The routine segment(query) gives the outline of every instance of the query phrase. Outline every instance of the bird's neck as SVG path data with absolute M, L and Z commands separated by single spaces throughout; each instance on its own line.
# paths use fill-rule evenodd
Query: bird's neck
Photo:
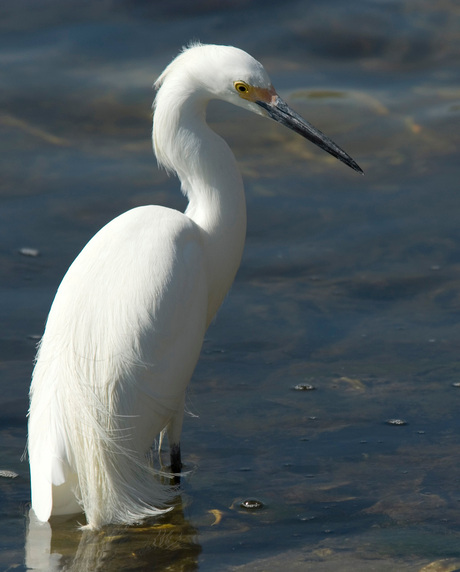
M 159 161 L 167 168 L 176 172 L 181 181 L 182 188 L 189 201 L 185 214 L 201 228 L 206 260 L 209 296 L 208 309 L 208 323 L 212 320 L 228 291 L 232 283 L 240 263 L 244 245 L 246 230 L 246 209 L 243 183 L 233 155 L 227 144 L 209 128 L 205 120 L 206 107 L 207 101 L 188 97 L 173 109 L 162 109 L 161 89 L 156 102 L 153 133 L 155 152 Z

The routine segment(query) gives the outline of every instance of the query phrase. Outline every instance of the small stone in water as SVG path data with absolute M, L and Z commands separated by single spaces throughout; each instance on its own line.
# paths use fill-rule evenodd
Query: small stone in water
M 297 391 L 311 391 L 317 389 L 313 386 L 314 385 L 301 383 L 294 386 L 293 389 Z
M 454 387 L 460 388 L 460 382 L 453 382 L 452 385 Z
M 19 476 L 18 475 L 18 474 L 13 471 L 9 470 L 0 470 L 0 477 L 8 478 L 12 478 L 13 479 Z
M 246 499 L 239 504 L 243 508 L 251 510 L 264 508 L 264 504 L 262 502 L 255 499 Z
M 24 247 L 19 249 L 19 253 L 24 256 L 35 257 L 39 256 L 39 254 L 40 254 L 38 249 L 26 247 Z
M 308 516 L 298 515 L 298 519 L 303 522 L 308 522 L 316 519 L 316 517 L 314 516 Z
M 386 422 L 386 424 L 394 426 L 402 426 L 407 425 L 407 421 L 406 421 L 402 419 L 388 419 Z

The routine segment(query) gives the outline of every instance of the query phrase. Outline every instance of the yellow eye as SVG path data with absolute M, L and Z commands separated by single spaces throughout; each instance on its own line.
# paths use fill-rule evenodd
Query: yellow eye
M 236 91 L 242 94 L 245 94 L 249 92 L 249 87 L 245 82 L 241 81 L 236 81 L 234 84 Z

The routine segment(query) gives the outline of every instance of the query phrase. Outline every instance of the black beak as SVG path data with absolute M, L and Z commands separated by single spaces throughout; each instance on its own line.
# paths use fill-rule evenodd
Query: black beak
M 359 166 L 351 157 L 330 139 L 295 112 L 278 96 L 269 103 L 262 101 L 256 101 L 255 103 L 264 109 L 271 118 L 298 133 L 344 163 L 359 173 L 364 174 L 363 170 Z

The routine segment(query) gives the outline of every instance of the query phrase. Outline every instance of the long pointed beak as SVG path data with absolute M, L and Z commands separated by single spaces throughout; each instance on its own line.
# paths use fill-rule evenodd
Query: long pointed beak
M 359 166 L 351 157 L 330 139 L 290 108 L 285 101 L 281 99 L 278 95 L 274 95 L 269 102 L 256 99 L 255 103 L 264 109 L 272 119 L 279 122 L 306 138 L 359 173 L 364 174 L 363 170 Z

